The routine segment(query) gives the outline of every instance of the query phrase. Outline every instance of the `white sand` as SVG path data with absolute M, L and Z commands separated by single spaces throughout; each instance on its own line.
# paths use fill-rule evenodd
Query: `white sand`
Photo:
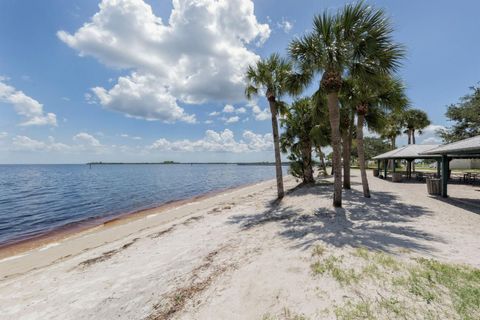
M 278 207 L 271 204 L 276 192 L 273 180 L 216 196 L 109 228 L 99 228 L 44 247 L 0 260 L 0 319 L 143 319 L 153 314 L 160 315 L 173 304 L 171 317 L 185 319 L 260 319 L 267 314 L 277 315 L 288 310 L 314 318 L 334 318 L 331 307 L 349 298 L 333 279 L 314 282 L 310 269 L 313 245 L 321 244 L 336 254 L 347 252 L 353 247 L 364 247 L 397 255 L 422 256 L 480 267 L 480 207 L 461 208 L 454 202 L 427 197 L 425 184 L 395 184 L 369 176 L 373 198 L 363 199 L 358 172 L 354 171 L 353 189 L 344 193 L 344 209 L 332 210 L 331 205 L 331 185 L 302 188 L 289 193 Z M 479 199 L 479 187 L 452 185 L 449 192 L 455 197 Z M 297 183 L 290 177 L 286 182 L 286 188 L 293 188 Z

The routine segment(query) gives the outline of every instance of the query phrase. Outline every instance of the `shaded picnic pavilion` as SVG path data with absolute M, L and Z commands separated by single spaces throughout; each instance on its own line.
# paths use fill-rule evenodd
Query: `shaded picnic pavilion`
M 440 164 L 442 159 L 441 155 L 434 154 L 430 155 L 425 155 L 422 153 L 431 150 L 438 147 L 440 145 L 421 145 L 411 144 L 406 146 L 398 148 L 376 156 L 373 159 L 377 161 L 378 172 L 381 172 L 381 165 L 383 162 L 383 178 L 387 180 L 388 174 L 388 164 L 391 160 L 393 163 L 392 168 L 392 172 L 395 173 L 396 171 L 396 165 L 395 165 L 397 161 L 406 160 L 408 164 L 407 167 L 407 177 L 411 179 L 412 173 L 411 168 L 414 161 L 418 159 L 431 159 L 437 161 L 437 174 L 440 175 Z
M 444 145 L 408 145 L 379 155 L 373 158 L 377 163 L 378 172 L 381 172 L 381 165 L 383 162 L 383 178 L 387 180 L 388 172 L 388 162 L 393 160 L 392 172 L 395 173 L 396 168 L 395 163 L 399 160 L 405 160 L 408 162 L 407 169 L 407 177 L 411 179 L 411 164 L 418 159 L 429 159 L 434 160 L 438 163 L 436 167 L 437 171 L 436 177 L 439 177 L 441 181 L 441 195 L 448 198 L 448 181 L 450 177 L 450 161 L 453 159 L 480 159 L 480 135 Z
M 480 135 L 455 142 L 439 146 L 430 150 L 427 150 L 421 153 L 421 155 L 428 156 L 437 155 L 441 156 L 441 169 L 442 197 L 448 197 L 448 180 L 450 172 L 449 166 L 449 162 L 453 159 L 480 159 Z

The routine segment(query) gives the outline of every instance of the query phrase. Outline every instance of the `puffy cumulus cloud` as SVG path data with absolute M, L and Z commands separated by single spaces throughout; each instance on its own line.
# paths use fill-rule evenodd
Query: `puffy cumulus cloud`
M 235 112 L 235 108 L 232 105 L 228 104 L 223 108 L 223 112 L 226 113 L 231 113 Z
M 101 105 L 107 109 L 124 113 L 129 117 L 146 119 L 147 120 L 161 120 L 165 122 L 169 122 L 184 121 L 190 123 L 195 123 L 195 115 L 187 115 L 182 108 L 178 106 L 175 98 L 166 91 L 165 87 L 161 86 L 153 75 L 141 75 L 134 73 L 130 76 L 120 77 L 116 85 L 109 90 L 99 87 L 92 88 L 92 90 L 98 99 Z
M 232 113 L 241 114 L 246 113 L 246 109 L 244 107 L 236 108 L 233 106 L 229 104 L 228 104 L 222 109 L 223 113 Z
M 12 145 L 14 150 L 27 151 L 66 151 L 72 148 L 65 144 L 57 142 L 55 140 L 53 137 L 49 136 L 47 142 L 38 140 L 25 136 L 20 136 L 16 135 L 12 140 Z
M 43 109 L 43 105 L 36 100 L 28 96 L 24 93 L 5 83 L 5 78 L 0 77 L 0 102 L 7 103 L 13 105 L 15 112 L 26 120 L 20 124 L 23 126 L 42 125 L 46 125 L 57 126 L 56 114 L 52 113 L 45 113 Z
M 94 136 L 84 132 L 80 132 L 73 137 L 73 140 L 83 146 L 97 148 L 102 147 L 102 145 L 99 140 L 94 137 Z
M 226 128 L 223 132 L 218 132 L 211 130 L 206 130 L 204 138 L 197 140 L 184 140 L 170 141 L 163 138 L 154 142 L 148 149 L 152 150 L 165 151 L 190 152 L 225 152 L 236 153 L 249 152 L 270 151 L 273 147 L 273 139 L 271 134 L 256 134 L 250 131 L 245 131 L 239 141 L 235 140 L 233 132 Z
M 112 89 L 94 88 L 94 93 L 103 106 L 137 117 L 170 121 L 190 119 L 176 103 L 179 100 L 185 103 L 198 104 L 209 100 L 222 101 L 243 101 L 244 71 L 248 65 L 257 61 L 259 57 L 249 49 L 247 45 L 263 43 L 270 36 L 270 27 L 257 21 L 252 0 L 172 0 L 173 7 L 167 24 L 154 14 L 150 5 L 141 0 L 103 0 L 99 6 L 99 11 L 86 23 L 73 34 L 62 31 L 57 32 L 58 37 L 82 56 L 92 56 L 106 65 L 116 68 L 134 70 L 130 76 L 120 77 L 117 83 Z M 126 96 L 128 103 L 124 102 Z
M 4 131 L 2 132 L 0 132 L 0 139 L 3 139 L 7 137 L 8 135 L 8 133 Z
M 239 114 L 243 114 L 246 113 L 246 109 L 243 107 L 239 107 L 241 108 L 237 108 L 235 112 Z
M 256 121 L 263 121 L 267 120 L 271 118 L 270 112 L 268 109 L 268 108 L 261 109 L 256 105 L 255 104 L 252 108 L 252 111 L 254 115 Z

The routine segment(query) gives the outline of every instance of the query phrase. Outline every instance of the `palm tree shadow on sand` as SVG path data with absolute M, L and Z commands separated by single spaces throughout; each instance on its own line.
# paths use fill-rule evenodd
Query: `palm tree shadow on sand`
M 265 211 L 252 215 L 237 215 L 230 218 L 229 223 L 238 224 L 245 230 L 251 229 L 269 223 L 277 223 L 281 228 L 278 235 L 293 241 L 293 247 L 307 250 L 320 240 L 336 247 L 350 246 L 357 247 L 364 247 L 374 250 L 380 250 L 392 253 L 400 248 L 424 252 L 432 252 L 434 248 L 425 244 L 425 240 L 429 241 L 444 242 L 441 238 L 415 228 L 407 223 L 412 222 L 418 217 L 432 214 L 429 210 L 420 206 L 400 202 L 394 194 L 387 192 L 374 192 L 371 198 L 364 198 L 362 192 L 351 189 L 344 192 L 344 208 L 318 208 L 310 212 L 306 212 L 300 207 L 295 208 L 273 201 Z M 318 197 L 327 197 L 331 195 L 332 188 L 331 184 L 318 184 L 314 186 L 304 186 L 295 188 L 289 193 L 289 197 L 302 196 L 308 194 L 318 195 Z

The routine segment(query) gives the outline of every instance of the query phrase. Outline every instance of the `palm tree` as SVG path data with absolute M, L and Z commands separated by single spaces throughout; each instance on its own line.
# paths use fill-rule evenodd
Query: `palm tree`
M 369 127 L 377 130 L 382 127 L 384 112 L 389 111 L 398 112 L 406 107 L 408 103 L 405 93 L 405 89 L 400 80 L 384 75 L 380 75 L 375 78 L 371 77 L 369 82 L 352 81 L 353 85 L 352 95 L 350 99 L 356 106 L 357 121 L 356 134 L 357 150 L 364 196 L 370 198 L 370 194 L 366 170 L 366 163 L 363 136 L 363 128 L 367 119 Z
M 431 124 L 427 114 L 423 111 L 419 109 L 409 109 L 404 112 L 403 115 L 404 126 L 406 127 L 405 133 L 407 133 L 408 137 L 408 144 L 416 144 L 415 137 L 415 131 L 422 135 L 424 129 Z
M 281 159 L 280 155 L 279 134 L 277 116 L 284 105 L 280 99 L 283 95 L 292 90 L 290 77 L 292 76 L 292 63 L 276 54 L 273 54 L 269 57 L 258 61 L 255 66 L 249 66 L 246 74 L 247 84 L 245 91 L 246 96 L 249 100 L 254 96 L 264 92 L 269 104 L 271 115 L 276 171 L 277 189 L 278 199 L 283 198 L 284 194 Z
M 289 158 L 292 162 L 291 167 L 292 174 L 295 176 L 301 176 L 304 184 L 314 183 L 312 160 L 312 143 L 311 132 L 314 126 L 312 108 L 312 102 L 310 98 L 303 98 L 294 101 L 288 110 L 285 116 L 281 121 L 281 123 L 285 130 L 281 138 L 281 146 L 282 152 L 287 152 L 287 148 L 292 152 Z
M 383 11 L 368 6 L 362 2 L 355 4 L 348 4 L 340 11 L 333 15 L 326 12 L 314 18 L 312 32 L 291 42 L 289 49 L 290 54 L 304 71 L 312 70 L 312 76 L 308 79 L 310 83 L 315 73 L 321 74 L 320 86 L 327 95 L 329 116 L 331 128 L 331 144 L 333 151 L 334 185 L 333 205 L 341 208 L 342 202 L 341 145 L 339 124 L 340 120 L 339 107 L 339 94 L 345 75 L 361 78 L 367 78 L 372 75 L 393 72 L 399 65 L 399 60 L 403 55 L 404 49 L 392 41 L 392 29 L 388 20 Z
M 402 132 L 402 122 L 401 118 L 403 113 L 397 112 L 391 112 L 386 114 L 383 128 L 379 131 L 382 139 L 386 139 L 390 142 L 390 146 L 393 151 L 396 147 L 396 139 Z

